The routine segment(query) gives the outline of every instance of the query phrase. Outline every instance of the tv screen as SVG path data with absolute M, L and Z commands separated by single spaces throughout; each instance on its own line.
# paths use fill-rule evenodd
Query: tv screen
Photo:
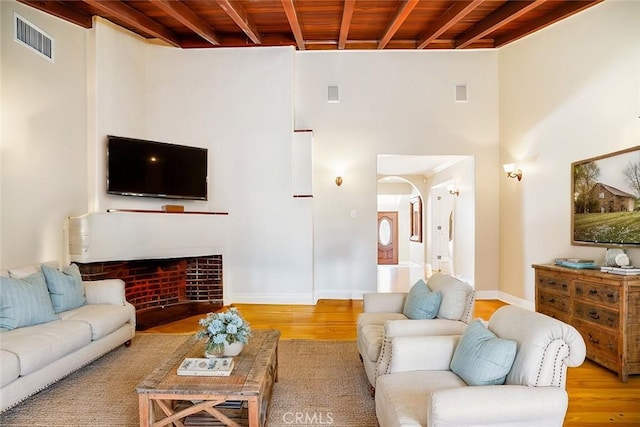
M 107 193 L 112 194 L 131 196 L 199 200 L 207 200 L 207 149 L 114 136 L 108 136 L 107 149 Z

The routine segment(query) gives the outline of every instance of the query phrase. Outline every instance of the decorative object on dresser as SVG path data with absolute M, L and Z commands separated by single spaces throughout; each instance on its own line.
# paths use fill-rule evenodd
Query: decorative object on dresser
M 536 310 L 572 325 L 582 334 L 587 346 L 587 357 L 597 363 L 616 372 L 623 383 L 627 381 L 628 375 L 640 374 L 640 291 L 640 275 L 618 275 L 596 270 L 577 270 L 554 265 L 533 265 L 535 272 L 536 296 Z

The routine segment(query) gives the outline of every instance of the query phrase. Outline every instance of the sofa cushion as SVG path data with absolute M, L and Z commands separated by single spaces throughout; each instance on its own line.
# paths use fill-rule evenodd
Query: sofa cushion
M 20 373 L 19 362 L 18 357 L 13 353 L 4 350 L 0 350 L 0 388 L 12 382 L 18 378 Z
M 407 296 L 403 310 L 403 314 L 410 319 L 432 319 L 437 315 L 442 299 L 442 293 L 439 291 L 432 291 L 421 278 L 411 288 Z
M 469 385 L 488 385 L 503 384 L 512 366 L 516 353 L 517 343 L 512 340 L 501 339 L 483 325 L 482 321 L 478 319 L 472 322 L 466 329 L 462 336 L 451 361 L 451 370 L 461 377 Z
M 428 287 L 434 292 L 439 291 L 442 293 L 442 300 L 438 312 L 437 317 L 453 320 L 461 320 L 465 311 L 468 299 L 473 292 L 473 288 L 466 283 L 452 276 L 446 274 L 436 273 L 431 276 L 427 282 Z
M 39 324 L 57 320 L 58 316 L 54 312 L 43 273 L 39 272 L 22 279 L 17 279 L 6 277 L 0 277 L 0 328 L 11 329 Z
M 84 293 L 84 288 L 79 270 L 76 264 L 72 264 L 61 271 L 43 264 L 41 268 L 46 280 L 54 311 L 58 313 L 79 307 L 87 303 Z
M 19 358 L 20 375 L 24 376 L 34 372 L 71 353 L 89 344 L 91 340 L 91 329 L 87 323 L 76 321 L 56 321 L 43 324 L 19 328 L 3 333 L 0 343 L 0 349 L 13 353 Z
M 128 322 L 130 318 L 130 311 L 128 307 L 108 304 L 89 304 L 75 309 L 60 313 L 61 319 L 66 320 L 82 321 L 90 325 L 91 333 L 91 339 L 95 341 L 113 332 Z

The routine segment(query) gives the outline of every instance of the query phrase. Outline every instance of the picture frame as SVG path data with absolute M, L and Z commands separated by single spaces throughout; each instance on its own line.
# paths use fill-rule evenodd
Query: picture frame
M 613 247 L 640 247 L 640 145 L 596 157 L 571 163 L 571 201 L 571 245 L 579 245 Z
M 409 240 L 415 242 L 422 242 L 422 200 L 420 196 L 414 196 L 409 199 L 410 205 L 410 235 Z

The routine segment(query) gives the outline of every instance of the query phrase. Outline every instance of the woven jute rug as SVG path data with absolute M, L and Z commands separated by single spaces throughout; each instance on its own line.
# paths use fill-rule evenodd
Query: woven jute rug
M 89 365 L 74 373 L 0 415 L 0 426 L 138 426 L 138 402 L 134 387 L 165 358 L 190 336 L 186 335 L 154 334 L 137 334 L 130 348 L 120 347 Z M 377 426 L 374 402 L 369 393 L 365 375 L 354 341 L 281 340 L 279 347 L 279 366 L 278 381 L 274 386 L 267 423 L 268 427 L 313 426 L 362 427 Z

